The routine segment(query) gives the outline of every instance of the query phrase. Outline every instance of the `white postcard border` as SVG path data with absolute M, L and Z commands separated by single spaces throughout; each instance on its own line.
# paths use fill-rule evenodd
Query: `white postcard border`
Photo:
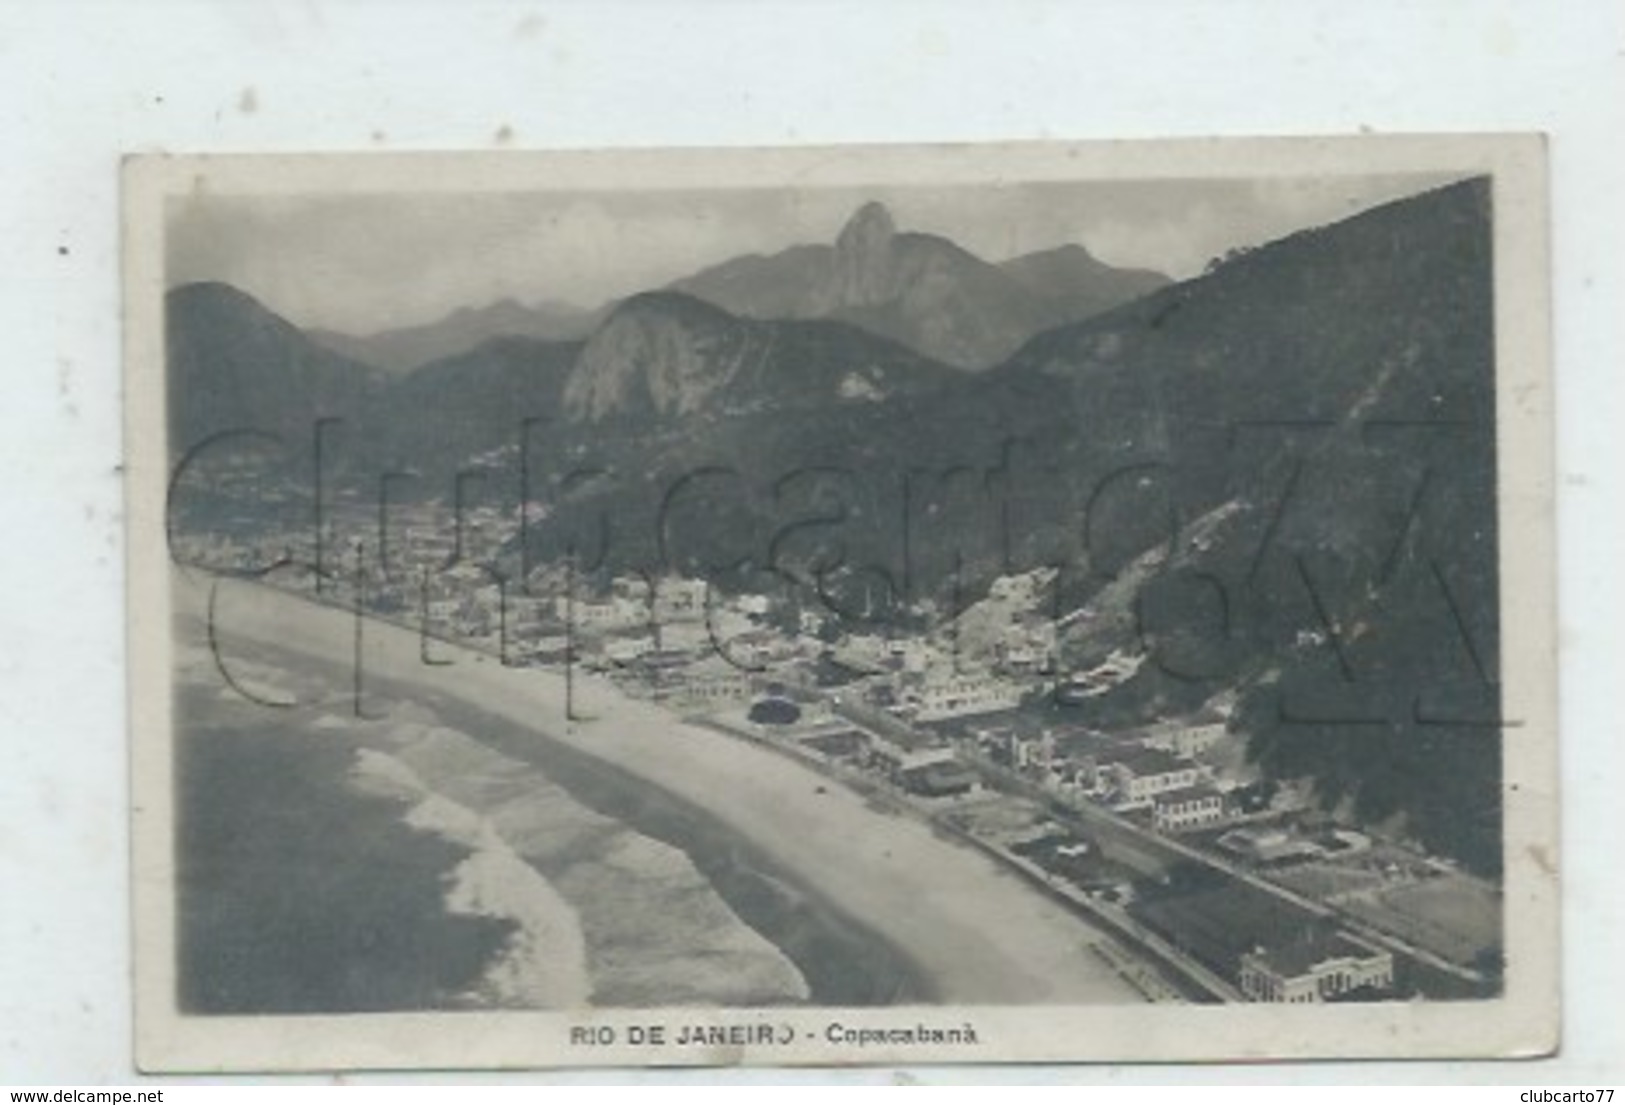
M 1241 1061 L 1265 1059 L 1529 1057 L 1553 1053 L 1558 1041 L 1558 835 L 1553 447 L 1545 145 L 1537 136 L 1430 136 L 1203 140 L 777 149 L 501 153 L 140 156 L 126 161 L 124 239 L 128 554 L 136 1056 L 144 1071 L 517 1068 L 550 1066 L 1091 1061 Z M 956 1007 L 764 1010 L 596 1010 L 573 1013 L 430 1013 L 302 1017 L 197 1017 L 176 1011 L 169 574 L 163 518 L 167 475 L 162 324 L 164 199 L 187 191 L 364 194 L 393 191 L 519 191 L 537 189 L 1026 182 L 1035 180 L 1285 176 L 1407 171 L 1493 175 L 1494 196 L 1501 624 L 1504 715 L 1519 724 L 1505 731 L 1503 762 L 1506 958 L 1505 993 L 1493 1000 L 1332 1006 Z M 787 1025 L 785 1043 L 698 1050 L 625 1044 L 629 1026 L 654 1023 Z M 905 1027 L 971 1027 L 975 1044 L 863 1047 L 829 1042 L 830 1028 Z M 617 1045 L 571 1047 L 570 1028 L 616 1025 Z

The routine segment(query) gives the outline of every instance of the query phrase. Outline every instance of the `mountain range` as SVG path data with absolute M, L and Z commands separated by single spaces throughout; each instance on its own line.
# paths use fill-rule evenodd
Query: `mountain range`
M 1149 653 L 1137 675 L 1071 718 L 1113 727 L 1191 711 L 1221 692 L 1236 695 L 1254 758 L 1273 775 L 1315 778 L 1328 805 L 1349 802 L 1367 818 L 1398 817 L 1425 842 L 1488 872 L 1500 862 L 1494 326 L 1488 182 L 1477 179 L 1413 197 L 1237 255 L 1196 279 L 1160 287 L 1034 334 L 1045 301 L 1082 304 L 1097 286 L 1088 254 L 1067 248 L 992 267 L 941 239 L 898 233 L 882 208 L 860 210 L 834 245 L 736 261 L 614 306 L 583 341 L 502 338 L 399 376 L 336 354 L 232 288 L 195 284 L 169 293 L 171 433 L 176 448 L 237 424 L 308 436 L 312 416 L 347 418 L 334 476 L 369 488 L 380 468 L 409 465 L 443 493 L 455 471 L 516 441 L 521 418 L 546 417 L 532 474 L 549 516 L 522 537 L 537 562 L 587 547 L 603 572 L 665 568 L 813 580 L 828 603 L 854 588 L 950 610 L 1003 574 L 1062 564 L 1053 608 L 1074 614 L 1062 635 L 1063 663 L 1079 668 L 1123 648 Z M 1009 354 L 977 372 L 969 352 L 976 310 L 1008 320 Z M 671 515 L 671 491 L 699 473 L 713 481 Z M 492 495 L 515 495 L 511 463 Z
M 358 464 L 406 465 L 439 475 L 450 472 L 511 438 L 521 418 L 535 416 L 584 435 L 627 434 L 638 439 L 665 425 L 804 410 L 837 410 L 935 390 L 960 377 L 956 371 L 849 324 L 829 320 L 744 320 L 690 296 L 668 291 L 644 293 L 621 301 L 583 342 L 502 336 L 403 373 L 383 370 L 337 353 L 232 286 L 211 281 L 175 287 L 166 297 L 172 449 L 180 451 L 223 431 L 250 428 L 302 443 L 318 418 L 340 420 L 354 433 L 350 452 Z
M 941 366 L 908 349 L 841 322 L 743 319 L 690 296 L 668 291 L 638 295 L 622 302 L 584 345 L 562 397 L 565 415 L 594 422 L 609 418 L 733 417 L 759 411 L 879 400 L 932 389 L 944 382 Z
M 606 308 L 589 309 L 548 301 L 527 305 L 508 298 L 484 307 L 460 309 L 434 322 L 386 330 L 364 336 L 323 329 L 311 329 L 307 336 L 331 351 L 390 372 L 404 372 L 468 352 L 498 338 L 523 338 L 552 342 L 583 341 L 604 317 Z
M 167 377 L 170 440 L 176 448 L 190 447 L 213 433 L 250 427 L 271 433 L 308 435 L 314 418 L 358 409 L 382 386 L 382 374 L 374 367 L 328 349 L 245 293 L 225 283 L 211 282 L 186 285 L 170 291 L 166 298 Z
M 1039 331 L 1092 316 L 1170 283 L 1167 277 L 1147 270 L 1114 268 L 1094 258 L 1082 245 L 1069 244 L 991 265 L 941 236 L 897 231 L 891 214 L 882 204 L 868 203 L 855 212 L 832 245 L 797 245 L 770 256 L 750 255 L 728 260 L 670 284 L 666 290 L 706 302 L 740 317 L 765 321 L 826 319 L 847 322 L 951 366 L 975 371 L 993 366 Z M 555 342 L 585 340 L 618 306 L 613 302 L 589 309 L 552 301 L 526 305 L 509 299 L 482 308 L 464 308 L 433 322 L 358 336 L 330 330 L 311 330 L 308 336 L 331 351 L 389 372 L 402 372 L 473 349 L 496 337 L 520 337 Z
M 743 316 L 755 318 L 824 318 L 848 321 L 955 367 L 978 370 L 996 365 L 1037 332 L 1094 315 L 1170 283 L 1166 276 L 1148 271 L 1113 268 L 1093 258 L 1083 246 L 1071 245 L 1019 257 L 998 266 L 982 260 L 944 237 L 898 231 L 890 212 L 881 204 L 869 202 L 852 215 L 833 245 L 800 245 L 770 256 L 739 257 L 677 282 L 673 287 Z

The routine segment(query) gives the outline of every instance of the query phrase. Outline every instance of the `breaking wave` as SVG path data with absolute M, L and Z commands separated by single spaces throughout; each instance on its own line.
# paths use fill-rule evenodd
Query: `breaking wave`
M 350 779 L 356 790 L 401 801 L 405 824 L 469 848 L 470 855 L 449 874 L 445 901 L 448 912 L 497 918 L 515 925 L 506 945 L 488 966 L 470 1003 L 501 1007 L 556 1008 L 580 1005 L 722 1004 L 745 1005 L 806 1001 L 808 983 L 785 954 L 736 915 L 684 852 L 584 806 L 534 767 L 494 751 L 463 732 L 439 725 L 425 710 L 409 708 L 390 722 L 355 722 L 326 714 L 315 723 L 321 728 L 354 727 L 364 741 Z

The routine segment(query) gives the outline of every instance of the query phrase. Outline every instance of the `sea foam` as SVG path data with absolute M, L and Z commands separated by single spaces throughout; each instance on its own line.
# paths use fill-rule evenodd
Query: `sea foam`
M 360 751 L 352 783 L 361 791 L 404 800 L 406 824 L 467 846 L 472 853 L 452 874 L 447 910 L 512 920 L 518 927 L 501 956 L 489 966 L 475 1000 L 496 1005 L 556 1008 L 562 1005 L 759 1004 L 805 1001 L 810 993 L 804 977 L 783 952 L 739 918 L 682 850 L 649 837 L 585 806 L 535 768 L 501 754 L 461 732 L 424 719 L 372 727 L 377 747 Z

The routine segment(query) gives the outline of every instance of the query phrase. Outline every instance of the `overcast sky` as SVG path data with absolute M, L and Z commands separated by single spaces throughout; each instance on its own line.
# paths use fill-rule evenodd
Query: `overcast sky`
M 230 282 L 300 326 L 361 334 L 433 321 L 453 311 L 510 298 L 527 303 L 556 300 L 587 306 L 665 284 L 706 266 L 746 253 L 770 253 L 798 243 L 831 243 L 853 211 L 868 199 L 886 203 L 900 228 L 941 234 L 989 261 L 1074 242 L 1114 265 L 1156 269 L 1178 279 L 1197 274 L 1209 259 L 1237 245 L 1256 245 L 1448 182 L 1446 177 L 1410 175 L 1261 180 L 1058 183 L 940 188 L 846 188 L 449 195 L 444 194 L 311 197 L 194 195 L 171 200 L 167 276 L 171 286 L 205 279 Z

